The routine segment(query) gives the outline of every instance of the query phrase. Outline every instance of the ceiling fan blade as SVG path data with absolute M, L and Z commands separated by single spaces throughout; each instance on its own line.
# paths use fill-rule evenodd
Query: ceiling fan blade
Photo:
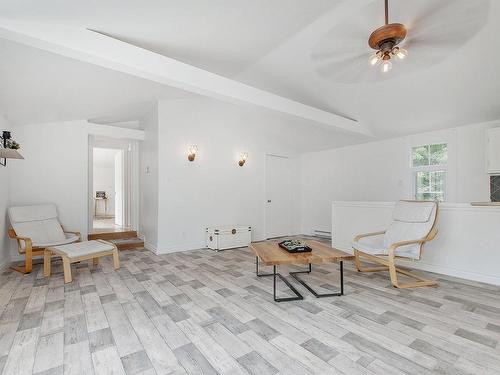
M 329 59 L 325 59 L 322 63 L 317 65 L 318 72 L 322 71 L 323 68 L 327 66 L 329 67 L 334 66 L 338 66 L 338 69 L 341 69 L 351 63 L 361 60 L 367 61 L 367 56 L 365 53 L 361 54 L 355 54 L 357 55 L 351 54 L 346 54 L 341 57 L 337 56 L 333 56 Z
M 405 24 L 412 33 L 418 36 L 422 34 L 430 33 L 448 37 L 473 35 L 471 29 L 476 31 L 483 26 L 486 22 L 490 5 L 488 0 L 439 0 L 441 1 L 422 2 L 424 9 L 417 10 L 412 14 L 406 14 Z
M 324 79 L 335 82 L 345 83 L 349 83 L 361 81 L 370 81 L 379 80 L 377 76 L 381 73 L 379 67 L 370 66 L 368 63 L 368 57 L 366 54 L 362 54 L 355 57 L 340 59 L 334 61 L 326 62 L 316 69 L 318 75 Z

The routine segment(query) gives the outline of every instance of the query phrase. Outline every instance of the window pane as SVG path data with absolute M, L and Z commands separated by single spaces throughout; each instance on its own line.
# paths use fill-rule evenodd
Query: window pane
M 424 146 L 412 147 L 412 165 L 413 167 L 424 166 L 428 166 L 429 164 L 429 146 Z
M 429 192 L 430 190 L 430 173 L 428 172 L 417 172 L 416 175 L 416 192 L 418 193 L 422 193 Z
M 445 195 L 445 191 L 446 171 L 420 171 L 415 173 L 415 198 L 418 200 L 431 200 L 444 201 Z
M 447 162 L 447 144 L 445 143 L 443 144 L 438 144 L 430 145 L 430 165 L 445 165 Z
M 433 192 L 444 192 L 445 186 L 445 172 L 443 171 L 433 171 L 435 172 L 431 172 L 430 178 L 431 182 L 431 189 L 429 189 Z

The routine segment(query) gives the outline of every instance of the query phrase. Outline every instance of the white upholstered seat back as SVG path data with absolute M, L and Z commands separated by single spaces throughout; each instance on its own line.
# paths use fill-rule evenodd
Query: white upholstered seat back
M 15 207 L 11 207 L 8 211 L 11 224 L 17 235 L 18 236 L 31 238 L 34 246 L 38 246 L 46 244 L 59 243 L 66 241 L 66 237 L 59 222 L 56 206 L 52 204 L 47 204 L 43 205 L 39 205 Z
M 384 247 L 388 248 L 394 243 L 404 241 L 424 239 L 430 233 L 435 221 L 437 213 L 437 203 L 433 202 L 418 202 L 400 201 L 396 203 L 393 213 L 393 221 L 391 225 L 384 235 Z M 401 247 L 396 250 L 396 255 L 406 257 L 413 259 L 420 259 L 420 254 L 421 244 L 414 244 Z

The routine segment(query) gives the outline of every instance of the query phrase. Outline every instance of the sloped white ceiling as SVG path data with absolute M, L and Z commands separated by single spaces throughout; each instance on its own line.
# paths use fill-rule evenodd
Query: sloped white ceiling
M 482 16 L 471 12 L 464 0 L 418 0 L 407 6 L 406 0 L 391 0 L 391 21 L 407 22 L 411 33 L 413 11 L 428 22 L 427 27 L 439 31 L 448 24 L 461 34 L 462 41 L 451 48 L 443 48 L 441 57 L 429 64 L 422 64 L 415 69 L 407 68 L 420 59 L 419 50 L 426 52 L 425 45 L 413 50 L 409 47 L 409 64 L 400 68 L 395 64 L 389 80 L 343 80 L 336 66 L 333 75 L 322 74 L 313 56 L 321 55 L 322 48 L 328 49 L 331 36 L 333 52 L 351 47 L 354 40 L 361 47 L 360 37 L 369 33 L 383 21 L 383 0 L 257 0 L 253 1 L 239 0 L 155 0 L 140 2 L 132 0 L 86 1 L 71 2 L 62 0 L 5 0 L 0 3 L 0 14 L 5 18 L 25 21 L 78 26 L 94 29 L 176 59 L 318 108 L 354 118 L 367 125 L 379 139 L 500 118 L 500 105 L 497 97 L 500 87 L 500 52 L 498 48 L 500 33 L 500 2 L 484 0 L 475 2 L 483 12 L 484 25 L 467 23 L 467 16 Z M 49 121 L 82 118 L 104 118 L 108 121 L 123 121 L 136 118 L 146 111 L 154 100 L 192 97 L 185 92 L 5 41 L 0 41 L 0 110 L 17 123 Z M 321 135 L 331 139 L 321 144 L 341 145 L 351 143 L 333 130 Z M 448 5 L 448 10 L 437 15 L 428 12 L 436 3 Z M 290 121 L 299 125 L 317 128 L 317 124 Z M 345 69 L 352 69 L 354 64 L 347 59 Z M 371 69 L 368 62 L 359 69 Z M 366 58 L 371 52 L 366 45 Z M 429 51 L 436 49 L 429 44 Z M 464 30 L 471 35 L 462 35 Z
M 418 52 L 427 53 L 425 45 L 416 50 L 409 49 L 408 61 L 395 62 L 387 80 L 375 81 L 371 79 L 348 83 L 320 74 L 310 54 L 318 52 L 318 42 L 326 46 L 325 37 L 340 23 L 346 28 L 352 27 L 352 39 L 340 40 L 331 34 L 333 50 L 341 51 L 343 45 L 347 50 L 353 42 L 359 43 L 359 34 L 364 32 L 367 38 L 372 30 L 383 21 L 379 19 L 369 24 L 364 12 L 373 13 L 373 2 L 362 1 L 332 10 L 295 35 L 236 78 L 278 94 L 285 93 L 295 100 L 354 118 L 367 125 L 377 137 L 383 138 L 491 120 L 500 118 L 500 105 L 496 97 L 500 87 L 500 51 L 496 47 L 500 41 L 500 2 L 475 1 L 472 9 L 478 13 L 463 13 L 470 10 L 469 1 L 444 0 L 436 2 L 445 7 L 447 12 L 440 12 L 441 18 L 437 19 L 430 14 L 431 23 L 437 35 L 449 24 L 455 31 L 462 21 L 465 29 L 471 31 L 471 35 L 459 35 L 463 40 L 452 48 L 444 48 L 440 57 L 431 63 L 423 63 L 406 70 L 405 64 L 421 57 Z M 391 17 L 393 22 L 412 18 L 404 11 L 414 9 L 417 4 L 425 9 L 434 1 L 429 0 L 413 2 L 411 7 L 402 6 L 403 0 L 392 0 L 389 4 L 398 3 L 397 11 Z M 345 71 L 359 69 L 361 74 L 370 69 L 381 75 L 378 69 L 368 65 L 370 49 L 366 47 L 364 64 L 345 59 Z M 482 17 L 485 26 L 468 27 L 467 22 Z M 382 1 L 378 1 L 382 17 L 383 13 Z M 343 78 L 340 73 L 333 78 Z M 398 69 L 405 70 L 403 75 Z M 409 26 L 409 35 L 413 32 Z
M 325 12 L 341 2 L 337 0 L 150 0 L 143 1 L 131 0 L 82 1 L 50 0 L 5 0 L 0 2 L 0 16 L 8 19 L 66 25 L 79 26 L 96 30 L 212 72 L 230 77 L 246 68 Z
M 107 122 L 115 122 L 138 118 L 149 110 L 156 99 L 178 99 L 194 96 L 183 91 L 124 74 L 14 43 L 0 39 L 0 50 L 2 54 L 0 61 L 0 113 L 5 114 L 8 120 L 14 124 L 22 124 L 83 119 L 98 119 L 106 116 Z

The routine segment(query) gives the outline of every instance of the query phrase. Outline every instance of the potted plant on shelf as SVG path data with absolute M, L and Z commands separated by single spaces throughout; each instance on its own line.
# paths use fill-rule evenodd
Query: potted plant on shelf
M 3 131 L 0 140 L 1 140 L 0 145 L 0 159 L 3 159 L 4 162 L 0 161 L 0 165 L 6 166 L 6 159 L 25 159 L 17 150 L 21 149 L 20 148 L 20 144 L 11 138 L 11 133 L 8 131 Z

